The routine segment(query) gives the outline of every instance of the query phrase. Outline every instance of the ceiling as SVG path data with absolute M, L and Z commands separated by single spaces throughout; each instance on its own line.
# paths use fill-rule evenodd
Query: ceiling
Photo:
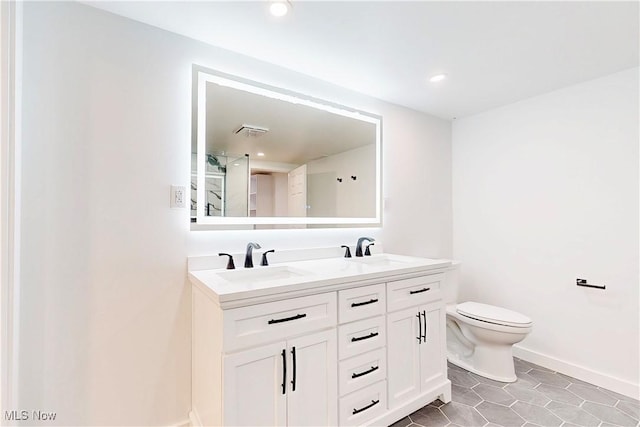
M 208 82 L 206 97 L 206 129 L 207 153 L 219 153 L 227 155 L 238 155 L 249 154 L 252 159 L 296 165 L 301 165 L 313 160 L 337 154 L 367 145 L 375 145 L 377 128 L 373 123 L 352 118 L 303 105 L 276 99 Z M 244 124 L 268 129 L 267 133 L 257 136 L 247 136 L 244 132 L 235 133 Z M 262 152 L 265 156 L 257 157 L 257 152 Z
M 149 1 L 137 2 L 111 1 L 91 2 L 90 5 L 230 50 L 272 63 L 378 98 L 447 119 L 462 117 L 626 69 L 639 66 L 639 2 L 601 1 L 441 1 L 313 1 L 293 0 L 293 11 L 282 18 L 275 18 L 268 13 L 269 2 L 240 1 L 178 2 Z M 446 73 L 448 78 L 436 84 L 428 82 L 428 77 L 438 73 Z

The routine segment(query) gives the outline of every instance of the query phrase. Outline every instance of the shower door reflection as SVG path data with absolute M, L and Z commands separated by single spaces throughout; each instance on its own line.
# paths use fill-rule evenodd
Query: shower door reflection
M 204 208 L 205 216 L 212 217 L 222 217 L 231 215 L 237 217 L 248 216 L 248 205 L 247 190 L 249 182 L 249 156 L 230 156 L 206 154 L 205 181 L 205 204 Z M 197 170 L 192 170 L 191 179 L 191 217 L 193 223 L 197 214 Z M 196 165 L 195 160 L 191 164 Z M 193 154 L 194 160 L 197 155 Z

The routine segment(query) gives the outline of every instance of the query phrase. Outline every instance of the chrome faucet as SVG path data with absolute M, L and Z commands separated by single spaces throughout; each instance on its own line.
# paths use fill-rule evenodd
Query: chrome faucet
M 252 251 L 254 249 L 260 249 L 261 247 L 260 245 L 256 243 L 251 242 L 247 244 L 246 252 L 244 266 L 246 268 L 253 268 L 253 264 Z
M 355 256 L 358 257 L 363 257 L 362 245 L 365 240 L 369 242 L 373 242 L 376 240 L 375 239 L 368 237 L 362 237 L 358 239 L 356 247 L 356 251 Z

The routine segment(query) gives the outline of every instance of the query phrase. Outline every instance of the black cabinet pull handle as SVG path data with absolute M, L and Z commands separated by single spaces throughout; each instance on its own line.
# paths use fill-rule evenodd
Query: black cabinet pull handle
M 304 314 L 298 314 L 296 315 L 291 317 L 279 319 L 272 319 L 268 321 L 268 324 L 275 324 L 290 321 L 295 320 L 306 317 L 308 315 Z
M 419 324 L 419 333 L 418 337 L 416 337 L 419 343 L 421 343 L 422 335 L 422 322 L 421 317 L 419 312 L 416 316 L 418 318 Z
M 353 415 L 357 414 L 366 410 L 374 406 L 379 403 L 379 400 L 372 400 L 372 403 L 362 408 L 358 409 L 353 409 Z
M 281 355 L 282 355 L 283 371 L 282 391 L 283 396 L 285 393 L 286 395 L 286 353 L 285 349 L 283 349 Z
M 351 342 L 355 342 L 372 338 L 379 335 L 379 333 L 375 332 L 373 332 L 368 335 L 360 337 L 355 337 L 351 338 Z
M 427 335 L 426 337 L 427 331 L 427 324 L 426 313 L 424 310 L 422 313 L 424 321 L 424 335 L 422 335 L 423 339 L 423 342 L 426 342 Z
M 360 377 L 371 373 L 379 369 L 379 366 L 372 366 L 371 369 L 358 373 L 353 373 L 352 375 L 352 379 Z
M 291 380 L 292 386 L 292 391 L 295 391 L 296 387 L 296 370 L 297 372 L 296 365 L 296 350 L 294 346 L 291 351 L 292 355 L 293 362 L 293 366 L 292 381 Z
M 375 298 L 368 301 L 356 303 L 352 303 L 351 306 L 352 307 L 357 307 L 374 303 L 378 302 L 378 300 L 379 299 Z
M 409 292 L 411 295 L 420 293 L 425 292 L 430 290 L 430 288 L 423 288 L 419 290 L 411 291 Z
M 576 281 L 576 285 L 579 286 L 592 288 L 604 290 L 606 289 L 606 285 L 599 285 L 591 284 L 587 283 L 587 279 L 583 279 L 577 278 Z

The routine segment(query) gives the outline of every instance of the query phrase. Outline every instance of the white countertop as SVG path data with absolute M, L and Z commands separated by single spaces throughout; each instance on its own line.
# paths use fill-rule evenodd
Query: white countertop
M 334 286 L 346 288 L 368 281 L 386 279 L 398 276 L 445 268 L 451 265 L 451 261 L 443 259 L 431 259 L 390 254 L 377 254 L 369 257 L 355 258 L 330 258 L 280 263 L 269 266 L 256 266 L 251 269 L 239 268 L 235 270 L 216 269 L 193 271 L 188 274 L 191 282 L 202 289 L 218 304 L 224 309 L 266 301 L 283 293 L 293 293 L 293 296 L 316 293 L 319 289 L 326 290 L 334 290 Z

